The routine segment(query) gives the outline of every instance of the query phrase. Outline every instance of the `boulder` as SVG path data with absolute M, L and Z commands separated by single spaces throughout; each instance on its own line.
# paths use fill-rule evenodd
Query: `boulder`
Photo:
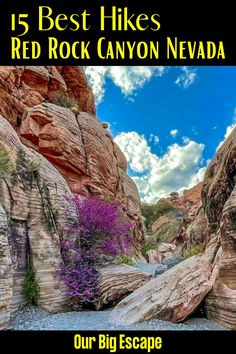
M 147 261 L 145 257 L 143 256 L 141 252 L 139 252 L 133 256 L 135 264 L 136 263 L 147 263 Z
M 151 280 L 121 301 L 112 312 L 110 317 L 110 321 L 115 324 L 128 325 L 155 318 L 168 321 L 179 322 L 187 318 L 200 303 L 211 289 L 212 285 L 211 272 L 212 274 L 212 266 L 207 257 L 201 256 L 193 256 L 174 267 L 158 277 Z
M 147 282 L 150 277 L 149 273 L 138 269 L 135 267 L 123 264 L 118 265 L 110 265 L 100 269 L 100 274 L 99 289 L 101 294 L 99 303 L 98 308 L 113 305 L 126 296 Z
M 155 263 L 159 264 L 163 262 L 162 261 L 163 255 L 159 252 L 156 250 L 148 250 L 146 254 L 148 258 L 148 262 L 151 263 Z
M 169 269 L 175 266 L 184 260 L 184 259 L 181 255 L 177 254 L 173 255 L 172 255 L 164 258 L 162 262 L 163 262 L 164 265 L 167 265 L 168 269 Z
M 174 241 L 179 235 L 182 223 L 182 219 L 178 219 L 175 212 L 170 212 L 172 213 L 169 213 L 159 217 L 152 225 L 153 239 L 157 242 L 166 243 L 170 243 Z
M 159 275 L 163 273 L 167 270 L 167 266 L 162 264 L 141 263 L 137 263 L 136 266 L 139 270 L 147 273 L 153 276 L 155 276 Z
M 157 248 L 160 253 L 164 254 L 168 253 L 166 252 L 173 253 L 175 251 L 176 247 L 176 245 L 175 244 L 167 243 L 160 243 Z

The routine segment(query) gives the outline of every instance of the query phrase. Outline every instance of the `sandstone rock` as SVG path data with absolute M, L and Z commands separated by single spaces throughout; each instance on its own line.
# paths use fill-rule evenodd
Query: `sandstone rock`
M 92 194 L 111 198 L 119 201 L 124 205 L 127 214 L 132 220 L 136 226 L 134 232 L 134 239 L 138 245 L 142 234 L 142 224 L 140 212 L 140 200 L 138 191 L 132 179 L 126 175 L 124 163 L 124 158 L 121 152 L 117 153 L 118 149 L 114 144 L 109 132 L 104 129 L 101 124 L 95 117 L 91 118 L 87 113 L 74 114 L 70 109 L 58 106 L 51 103 L 44 103 L 26 110 L 22 118 L 22 123 L 20 129 L 20 134 L 23 139 L 24 144 L 34 149 L 45 156 L 59 171 L 68 182 L 71 190 L 76 193 L 87 195 Z
M 202 183 L 200 183 L 187 191 L 186 189 L 181 197 L 177 192 L 170 193 L 169 197 L 163 199 L 163 201 L 170 201 L 176 208 L 176 210 L 168 212 L 158 218 L 152 225 L 153 241 L 155 242 L 174 243 L 177 247 L 175 252 L 182 253 L 188 248 L 191 248 L 198 244 L 204 243 L 206 245 L 205 217 L 203 208 L 200 208 L 201 202 L 201 197 Z
M 190 224 L 186 230 L 187 244 L 186 246 L 188 250 L 189 249 L 198 245 L 202 245 L 205 246 L 207 241 L 206 236 L 206 220 L 204 210 L 202 206 L 203 205 L 200 205 L 196 213 L 196 215 L 194 219 L 191 224 Z
M 217 280 L 214 285 L 212 291 L 208 295 L 206 301 L 206 309 L 208 318 L 214 320 L 223 324 L 227 327 L 234 330 L 236 329 L 236 324 L 235 320 L 236 314 L 236 304 L 235 300 L 236 294 L 236 290 L 230 288 L 219 280 Z
M 156 317 L 173 321 L 181 321 L 188 316 L 204 298 L 207 294 L 205 303 L 208 318 L 218 321 L 232 329 L 236 329 L 236 310 L 235 306 L 236 292 L 236 260 L 235 237 L 236 191 L 234 175 L 235 171 L 236 131 L 233 132 L 220 149 L 208 168 L 203 182 L 202 203 L 192 219 L 192 223 L 187 224 L 187 243 L 191 245 L 202 244 L 206 245 L 203 256 L 195 256 L 177 265 L 158 278 L 149 282 L 121 302 L 113 312 L 112 317 L 116 323 L 132 323 Z M 171 250 L 164 247 L 161 251 L 165 254 Z M 170 251 L 176 253 L 179 247 Z M 173 283 L 174 288 L 169 289 Z M 177 195 L 171 197 L 177 199 Z
M 173 253 L 175 251 L 176 247 L 174 244 L 168 243 L 161 243 L 157 246 L 159 247 L 157 248 L 160 253 L 165 254 L 168 252 Z
M 214 259 L 216 270 L 216 279 L 212 290 L 206 300 L 206 308 L 208 317 L 217 321 L 232 329 L 236 329 L 236 255 L 235 238 L 236 193 L 235 179 L 236 167 L 235 163 L 236 151 L 236 131 L 235 128 L 221 147 L 207 169 L 203 183 L 203 205 L 208 221 L 207 230 L 208 228 L 208 244 L 205 252 L 209 258 Z M 221 249 L 220 257 L 216 258 L 219 249 Z
M 66 84 L 69 96 L 74 97 L 78 102 L 81 111 L 86 112 L 94 116 L 95 116 L 96 112 L 94 96 L 86 78 L 83 68 L 80 66 L 64 66 L 60 68 L 59 67 L 59 71 L 64 80 Z
M 212 290 L 206 300 L 206 308 L 208 317 L 216 320 L 222 323 L 226 326 L 232 329 L 236 329 L 236 259 L 234 215 L 236 206 L 235 202 L 236 192 L 235 186 L 223 209 L 221 221 L 218 233 L 215 238 L 215 242 L 209 242 L 211 245 L 211 249 L 216 253 L 220 243 L 221 249 L 221 253 L 219 258 L 216 262 L 217 268 L 216 280 Z M 209 245 L 206 249 L 209 255 Z M 213 252 L 211 250 L 211 257 Z
M 163 260 L 163 264 L 166 265 L 167 265 L 168 269 L 169 269 L 175 266 L 184 260 L 184 259 L 181 255 L 177 254 L 173 255 L 172 255 L 164 258 Z
M 41 292 L 39 302 L 39 306 L 49 311 L 57 311 L 62 308 L 67 296 L 66 288 L 57 275 L 58 266 L 61 259 L 60 241 L 63 237 L 63 227 L 65 220 L 61 213 L 64 196 L 70 193 L 67 183 L 54 167 L 43 157 L 36 152 L 23 146 L 14 130 L 4 118 L 0 117 L 0 143 L 1 148 L 9 158 L 12 165 L 11 175 L 6 172 L 1 179 L 0 183 L 1 195 L 1 203 L 9 221 L 6 235 L 2 227 L 1 239 L 3 243 L 3 251 L 0 255 L 0 266 L 6 286 L 1 287 L 0 318 L 8 318 L 11 310 L 15 310 L 21 305 L 25 303 L 22 293 L 22 286 L 26 269 L 26 261 L 30 252 Z M 36 170 L 31 169 L 34 164 L 38 166 Z
M 135 267 L 123 264 L 118 265 L 111 265 L 100 269 L 101 277 L 100 275 L 99 287 L 101 294 L 100 300 L 99 307 L 110 305 L 110 306 L 123 298 L 147 282 L 150 276 L 149 274 L 139 270 Z
M 105 131 L 97 120 L 92 120 L 88 114 L 84 113 L 76 115 L 69 109 L 49 103 L 33 107 L 27 110 L 22 118 L 22 124 L 20 128 L 20 133 L 23 138 L 25 143 L 47 157 L 67 179 L 71 188 L 75 192 L 88 192 L 89 187 L 94 190 L 99 189 L 101 194 L 106 192 L 103 190 L 114 192 L 117 180 L 118 173 L 116 167 L 114 156 L 112 155 L 113 147 L 111 139 L 107 138 Z M 101 154 L 103 148 L 103 158 L 98 158 Z M 111 173 L 114 167 L 114 174 Z M 109 186 L 104 187 L 109 182 Z
M 127 171 L 127 162 L 123 152 L 121 150 L 118 145 L 114 142 L 114 153 L 117 159 L 118 167 L 125 172 Z
M 176 217 L 175 213 L 169 213 L 160 217 L 154 222 L 152 226 L 152 230 L 154 237 L 155 241 L 158 242 L 170 243 L 174 241 L 179 235 L 179 232 L 182 224 L 182 220 L 178 220 Z
M 180 197 L 178 193 L 171 193 L 171 194 L 168 198 L 177 208 L 188 215 L 191 219 L 194 217 L 199 205 L 201 201 L 201 199 L 202 181 L 200 183 L 193 187 L 184 191 L 182 197 L 181 195 Z
M 135 254 L 133 258 L 134 258 L 135 263 L 147 263 L 147 261 L 145 257 L 143 256 L 141 252 L 137 252 L 139 253 Z
M 156 250 L 150 250 L 148 251 L 147 252 L 148 262 L 151 263 L 158 263 L 158 264 L 162 263 L 162 257 L 163 257 L 161 253 Z
M 69 96 L 73 97 L 77 100 L 78 104 L 83 111 L 94 115 L 95 111 L 94 100 L 92 91 L 85 79 L 85 76 L 82 67 L 64 67 L 60 68 L 60 73 L 54 66 L 19 66 L 15 67 L 11 66 L 5 66 L 0 68 L 0 114 L 5 118 L 16 128 L 20 125 L 20 121 L 24 112 L 27 108 L 32 107 L 45 101 L 53 102 L 55 98 L 55 95 L 65 97 Z
M 140 210 L 140 200 L 138 191 L 132 179 L 126 175 L 127 163 L 123 154 L 119 148 L 113 141 L 109 133 L 94 116 L 95 112 L 94 99 L 91 89 L 88 84 L 82 67 L 71 66 L 65 67 L 21 66 L 23 67 L 0 67 L 0 112 L 20 134 L 22 142 L 27 146 L 31 147 L 45 156 L 59 171 L 66 179 L 72 191 L 84 194 L 97 194 L 120 201 L 124 206 L 128 216 L 136 226 L 134 232 L 135 244 L 138 249 L 142 237 L 143 229 Z M 75 114 L 69 109 L 58 106 L 49 102 L 54 102 L 55 95 L 74 97 L 82 111 L 81 114 Z
M 212 286 L 211 277 L 212 268 L 211 264 L 207 258 L 203 256 L 194 256 L 184 261 L 168 271 L 156 278 L 151 280 L 128 296 L 118 304 L 116 308 L 112 311 L 110 321 L 116 324 L 129 325 L 135 323 L 155 318 L 177 322 L 183 321 L 199 304 L 204 298 L 210 290 Z
M 86 80 L 82 67 L 36 67 L 25 67 L 0 67 L 0 112 L 19 132 L 23 143 L 44 155 L 59 171 L 66 179 L 72 191 L 85 194 L 95 194 L 114 199 L 120 201 L 125 207 L 127 215 L 135 223 L 134 237 L 137 248 L 142 236 L 143 223 L 141 219 L 139 194 L 133 180 L 126 175 L 127 164 L 124 155 L 119 148 L 113 141 L 111 136 L 94 116 L 95 112 L 94 100 L 91 89 Z M 59 94 L 63 97 L 71 96 L 76 99 L 81 110 L 81 114 L 74 114 L 71 110 L 52 104 L 54 97 Z
M 10 250 L 8 238 L 8 228 L 7 217 L 5 212 L 0 203 L 0 281 L 1 279 L 0 286 L 0 330 L 6 328 L 9 320 L 11 309 L 12 290 L 13 282 L 13 276 L 12 278 L 13 272 L 12 261 L 10 255 Z
M 95 117 L 94 97 L 85 77 L 82 67 L 52 67 L 22 66 L 20 67 L 0 67 L 0 74 L 0 145 L 6 149 L 14 168 L 14 178 L 4 178 L 1 184 L 1 202 L 8 220 L 8 233 L 4 239 L 4 254 L 0 255 L 0 270 L 6 275 L 6 258 L 9 263 L 8 279 L 1 295 L 4 302 L 0 302 L 0 316 L 2 325 L 7 322 L 10 309 L 15 310 L 26 301 L 22 296 L 22 285 L 25 274 L 27 249 L 29 244 L 36 273 L 41 289 L 40 306 L 50 311 L 59 310 L 68 295 L 65 288 L 55 273 L 61 258 L 60 249 L 60 241 L 64 238 L 63 228 L 64 222 L 61 204 L 65 194 L 69 195 L 71 191 L 85 195 L 96 195 L 121 202 L 127 217 L 134 223 L 133 244 L 136 256 L 140 256 L 140 242 L 143 232 L 143 223 L 141 218 L 139 193 L 132 179 L 126 175 L 127 165 L 124 155 L 114 142 L 110 134 Z M 72 109 L 62 107 L 55 104 L 55 95 L 65 98 L 74 98 L 80 108 L 80 115 Z M 34 161 L 40 168 L 34 170 Z M 11 126 L 2 118 L 3 116 Z

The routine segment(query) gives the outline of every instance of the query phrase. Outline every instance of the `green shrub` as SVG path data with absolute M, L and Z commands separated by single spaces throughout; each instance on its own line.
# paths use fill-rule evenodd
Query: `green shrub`
M 75 98 L 61 95 L 62 94 L 56 94 L 53 98 L 52 102 L 57 105 L 63 107 L 71 109 L 75 114 L 79 114 L 80 110 L 78 106 L 78 104 Z
M 104 123 L 101 123 L 104 129 L 108 129 L 109 128 L 109 124 L 106 122 L 102 122 Z
M 183 257 L 184 255 L 184 259 L 186 259 L 195 255 L 201 254 L 203 251 L 203 247 L 199 245 L 198 245 L 194 247 L 193 247 L 190 249 L 185 251 Z
M 116 260 L 118 264 L 121 264 L 134 265 L 135 263 L 132 257 L 127 255 L 120 255 L 116 257 Z
M 4 178 L 5 176 L 9 176 L 13 174 L 15 172 L 15 168 L 11 160 L 10 159 L 9 153 L 4 146 L 0 145 L 0 178 Z
M 23 285 L 23 289 L 22 293 L 26 298 L 29 304 L 34 305 L 36 305 L 38 301 L 40 294 L 40 289 L 38 281 L 36 278 L 35 272 L 33 267 L 30 263 L 27 268 L 27 269 Z
M 29 172 L 33 173 L 34 172 L 38 172 L 41 166 L 41 161 L 39 160 L 29 160 L 27 164 L 27 168 Z
M 156 248 L 154 244 L 147 243 L 143 245 L 141 251 L 142 255 L 145 257 L 148 251 L 151 250 L 155 250 Z
M 170 212 L 176 211 L 177 209 L 175 205 L 170 201 L 167 199 L 161 199 L 155 204 L 150 204 L 142 203 L 141 208 L 142 214 L 145 218 L 146 219 L 145 223 L 147 228 L 150 229 L 152 225 L 159 217 L 164 215 Z

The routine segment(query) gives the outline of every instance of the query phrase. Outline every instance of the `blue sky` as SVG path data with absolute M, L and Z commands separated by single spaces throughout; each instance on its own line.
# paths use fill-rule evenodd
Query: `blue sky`
M 129 164 L 129 174 L 135 179 L 143 200 L 153 202 L 173 191 L 181 191 L 195 184 L 201 180 L 208 162 L 214 156 L 216 149 L 233 127 L 236 120 L 236 67 L 205 67 L 87 67 L 86 71 L 97 100 L 97 114 L 100 120 L 110 124 L 110 130 L 116 141 L 125 154 Z

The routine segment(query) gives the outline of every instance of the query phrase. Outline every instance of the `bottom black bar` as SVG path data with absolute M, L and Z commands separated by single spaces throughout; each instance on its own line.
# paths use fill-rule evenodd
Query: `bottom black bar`
M 24 353 L 34 353 L 34 351 L 38 351 L 42 353 L 47 352 L 59 354 L 65 354 L 86 352 L 127 353 L 149 353 L 172 354 L 181 354 L 202 353 L 209 349 L 211 353 L 232 353 L 235 345 L 235 332 L 231 331 L 136 331 L 103 331 L 101 332 L 93 331 L 3 331 L 0 334 L 0 341 L 3 354 L 3 348 L 6 348 L 6 353 L 17 353 L 22 351 Z

